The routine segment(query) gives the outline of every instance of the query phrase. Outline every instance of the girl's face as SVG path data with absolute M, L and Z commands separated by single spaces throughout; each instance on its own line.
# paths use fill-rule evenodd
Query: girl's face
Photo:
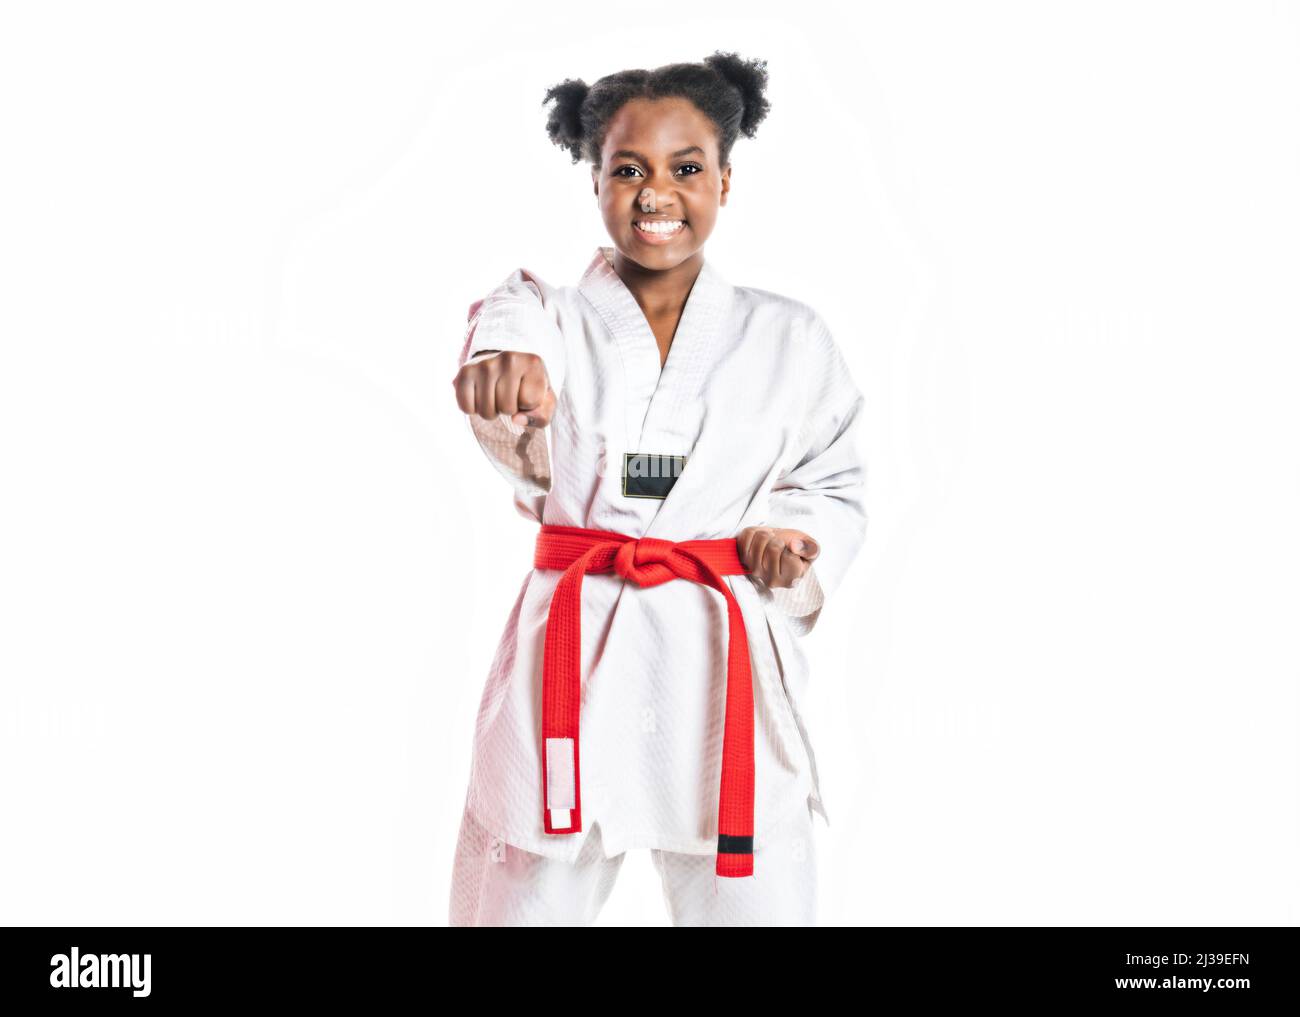
M 716 222 L 718 208 L 726 203 L 731 167 L 719 167 L 715 125 L 693 103 L 682 97 L 652 100 L 638 99 L 627 102 L 610 122 L 602 148 L 600 166 L 592 168 L 593 183 L 607 231 L 619 253 L 648 270 L 660 271 L 675 267 L 701 251 Z M 644 234 L 635 223 L 649 219 L 684 220 L 682 228 L 669 236 Z M 656 202 L 654 213 L 643 213 L 638 197 L 647 186 L 654 189 Z

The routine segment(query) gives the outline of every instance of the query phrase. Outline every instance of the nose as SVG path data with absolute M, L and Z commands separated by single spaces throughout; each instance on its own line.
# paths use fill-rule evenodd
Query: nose
M 647 214 L 664 211 L 675 208 L 678 203 L 671 198 L 673 184 L 671 180 L 666 179 L 659 188 L 649 184 L 645 185 L 638 194 L 637 201 L 641 212 Z

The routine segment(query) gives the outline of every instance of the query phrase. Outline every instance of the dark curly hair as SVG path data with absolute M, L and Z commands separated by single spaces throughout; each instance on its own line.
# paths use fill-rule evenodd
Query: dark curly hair
M 573 164 L 585 160 L 598 168 L 608 123 L 629 100 L 681 97 L 689 100 L 716 124 L 720 167 L 727 167 L 732 147 L 740 135 L 751 138 L 771 107 L 764 95 L 768 78 L 765 60 L 742 60 L 737 54 L 718 51 L 698 63 L 673 63 L 653 70 L 633 69 L 604 76 L 590 87 L 580 79 L 567 79 L 548 90 L 542 104 L 554 102 L 547 121 L 547 133 L 554 144 L 571 152 Z

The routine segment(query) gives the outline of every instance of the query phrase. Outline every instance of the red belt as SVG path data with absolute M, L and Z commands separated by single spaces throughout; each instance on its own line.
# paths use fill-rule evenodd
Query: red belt
M 725 596 L 728 612 L 729 637 L 718 829 L 717 875 L 732 877 L 753 875 L 754 753 L 754 703 L 748 644 L 740 607 L 722 575 L 746 574 L 735 538 L 674 542 L 650 537 L 632 538 L 618 532 L 543 524 L 536 539 L 534 568 L 565 570 L 553 593 L 546 629 L 542 695 L 544 831 L 556 835 L 582 831 L 579 777 L 579 720 L 581 696 L 581 588 L 584 574 L 613 572 L 646 588 L 682 578 L 711 587 Z

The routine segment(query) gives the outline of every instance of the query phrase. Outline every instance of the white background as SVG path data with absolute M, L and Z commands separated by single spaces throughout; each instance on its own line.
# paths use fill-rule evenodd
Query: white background
M 7 924 L 443 923 L 479 695 L 535 536 L 458 414 L 451 389 L 468 304 L 521 265 L 556 285 L 573 284 L 605 236 L 587 172 L 547 141 L 541 97 L 552 83 L 729 51 L 769 60 L 771 116 L 733 151 L 733 187 L 707 254 L 729 280 L 803 299 L 827 318 L 867 399 L 870 519 L 865 550 L 807 643 L 814 671 L 807 711 L 832 826 L 819 829 L 824 924 L 1296 924 L 1300 917 L 1298 328 L 1300 13 L 1293 3 L 722 4 L 626 11 L 603 4 L 368 4 L 7 4 L 0 27 L 0 426 L 0 677 L 0 920 Z M 666 924 L 654 870 L 643 851 L 630 856 L 599 924 Z

